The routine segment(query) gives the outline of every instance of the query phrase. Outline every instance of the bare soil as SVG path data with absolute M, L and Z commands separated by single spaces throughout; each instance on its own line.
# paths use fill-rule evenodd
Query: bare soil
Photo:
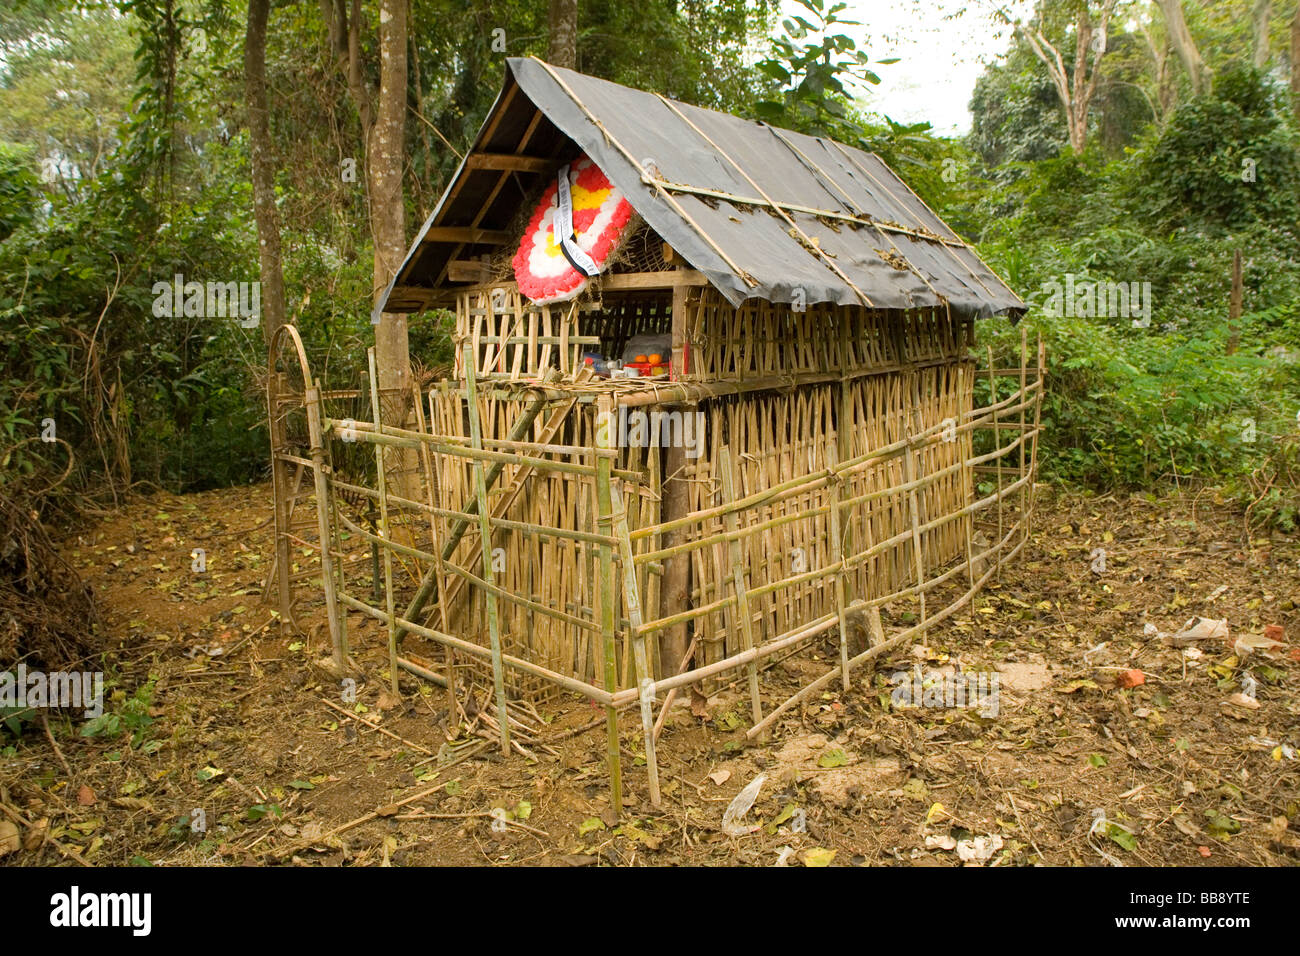
M 400 700 L 386 694 L 384 638 L 373 624 L 351 628 L 356 658 L 368 676 L 340 712 L 339 683 L 315 666 L 329 646 L 319 605 L 306 609 L 307 638 L 282 636 L 260 593 L 270 551 L 269 490 L 263 486 L 192 495 L 144 497 L 62 545 L 64 555 L 92 586 L 104 618 L 112 727 L 84 737 L 82 715 L 56 712 L 48 722 L 57 752 L 38 721 L 0 742 L 0 862 L 17 864 L 544 865 L 1293 865 L 1300 857 L 1300 713 L 1298 709 L 1300 544 L 1293 536 L 1247 534 L 1241 514 L 1207 497 L 1087 497 L 1041 490 L 1031 548 L 967 609 L 931 631 L 925 648 L 903 651 L 786 715 L 766 742 L 747 743 L 748 703 L 733 687 L 692 711 L 689 698 L 670 715 L 658 748 L 665 799 L 657 810 L 648 801 L 637 719 L 624 719 L 625 808 L 618 820 L 609 805 L 601 712 L 571 697 L 519 712 L 530 757 L 477 746 L 481 720 L 449 722 L 445 692 L 404 675 Z M 894 707 L 892 675 L 913 671 L 999 675 L 996 716 L 979 707 Z M 769 708 L 826 668 L 837 652 L 830 642 L 765 671 L 761 686 Z M 1195 616 L 1227 620 L 1232 637 L 1173 647 L 1166 638 Z M 765 781 L 738 837 L 723 832 L 723 815 L 733 798 L 761 773 Z M 1267 652 L 1246 646 L 1269 625 L 1281 626 L 1284 647 Z M 193 548 L 205 549 L 207 571 L 191 570 Z

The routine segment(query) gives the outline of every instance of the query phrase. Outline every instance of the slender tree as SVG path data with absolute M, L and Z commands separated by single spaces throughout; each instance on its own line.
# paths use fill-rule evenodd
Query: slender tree
M 1252 15 L 1254 39 L 1254 64 L 1256 68 L 1261 69 L 1265 68 L 1270 58 L 1270 23 L 1272 12 L 1272 0 L 1256 0 Z
M 548 59 L 553 65 L 570 69 L 577 69 L 577 43 L 578 19 L 577 0 L 549 0 L 549 36 Z
M 1291 24 L 1290 43 L 1290 82 L 1294 115 L 1297 125 L 1300 125 L 1300 2 L 1298 2 Z
M 1078 0 L 1074 5 L 1074 28 L 1075 50 L 1073 62 L 1068 68 L 1059 47 L 1048 38 L 1046 26 L 1046 4 L 1039 4 L 1037 23 L 1028 26 L 1013 18 L 1004 8 L 998 8 L 995 15 L 1015 28 L 1047 69 L 1065 113 L 1069 143 L 1076 153 L 1083 151 L 1087 141 L 1089 110 L 1098 86 L 1101 63 L 1107 51 L 1109 25 L 1118 0 L 1104 0 L 1095 14 L 1090 0 Z
M 379 0 L 378 48 L 379 52 L 378 89 L 367 82 L 361 42 L 363 19 L 361 0 L 319 0 L 337 67 L 344 76 L 359 117 L 364 149 L 369 218 L 374 250 L 373 291 L 376 303 L 402 262 L 406 249 L 402 174 L 405 155 L 405 118 L 407 106 L 407 0 Z M 410 377 L 406 316 L 383 312 L 374 334 L 380 388 L 406 390 Z
M 1193 94 L 1198 94 L 1209 88 L 1212 78 L 1212 73 L 1204 61 L 1188 28 L 1183 12 L 1181 0 L 1157 0 L 1165 20 L 1169 38 L 1188 74 Z
M 265 68 L 265 53 L 270 0 L 249 0 L 249 5 L 245 44 L 245 84 L 250 142 L 251 174 L 254 197 L 254 214 L 258 235 L 263 333 L 268 346 L 275 332 L 285 321 L 285 294 L 282 267 L 280 221 L 275 199 L 275 166 L 270 133 Z

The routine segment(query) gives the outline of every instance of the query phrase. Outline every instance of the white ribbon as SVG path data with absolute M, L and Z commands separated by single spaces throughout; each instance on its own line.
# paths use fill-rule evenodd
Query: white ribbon
M 570 166 L 566 164 L 560 168 L 558 175 L 558 204 L 553 223 L 553 232 L 566 258 L 574 269 L 589 277 L 599 275 L 600 269 L 587 253 L 577 243 L 574 233 L 569 175 Z

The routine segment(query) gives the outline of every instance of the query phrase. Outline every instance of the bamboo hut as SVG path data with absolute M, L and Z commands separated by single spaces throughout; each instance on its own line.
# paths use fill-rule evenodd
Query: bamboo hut
M 271 370 L 280 607 L 291 619 L 294 583 L 289 556 L 295 500 L 310 496 L 336 657 L 346 659 L 348 621 L 371 617 L 386 628 L 392 665 L 434 679 L 462 697 L 476 685 L 491 693 L 502 746 L 510 747 L 510 700 L 574 691 L 607 708 L 612 785 L 619 792 L 618 711 L 630 707 L 642 723 L 651 797 L 657 801 L 656 726 L 680 689 L 738 681 L 750 698 L 751 736 L 763 734 L 780 715 L 834 682 L 848 688 L 850 670 L 924 634 L 964 605 L 1028 539 L 1044 361 L 1022 347 L 1018 367 L 976 369 L 974 322 L 1024 312 L 1024 303 L 873 153 L 738 118 L 525 59 L 509 59 L 505 85 L 469 152 L 375 310 L 423 319 L 439 308 L 454 313 L 455 368 L 445 380 L 388 394 L 331 393 L 313 380 L 290 327 L 277 344 L 302 370 Z M 765 709 L 759 683 L 767 663 L 813 646 L 835 648 L 822 673 L 781 704 Z M 369 480 L 332 467 L 346 441 L 375 459 Z M 368 568 L 358 544 L 370 545 L 371 594 L 357 588 L 349 567 Z M 297 413 L 306 421 L 300 450 L 285 423 Z M 988 403 L 975 407 L 976 374 L 988 383 Z M 346 501 L 365 501 L 370 525 Z

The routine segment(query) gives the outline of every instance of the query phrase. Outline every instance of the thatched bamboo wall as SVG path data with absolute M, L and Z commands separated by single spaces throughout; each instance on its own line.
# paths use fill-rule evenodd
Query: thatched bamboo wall
M 946 312 L 885 313 L 847 307 L 816 306 L 801 314 L 762 301 L 734 310 L 709 288 L 688 298 L 693 380 L 763 383 L 774 377 L 813 379 L 810 384 L 721 396 L 678 411 L 704 415 L 703 452 L 687 462 L 692 512 L 721 504 L 722 484 L 718 470 L 724 444 L 736 461 L 736 495 L 753 494 L 846 460 L 960 417 L 972 407 L 972 364 L 966 357 L 971 325 L 951 320 Z M 595 544 L 500 529 L 493 533 L 498 585 L 558 614 L 505 602 L 500 608 L 503 651 L 590 682 L 598 673 Z M 749 586 L 772 588 L 749 603 L 758 640 L 776 636 L 833 611 L 833 584 L 815 572 L 831 563 L 827 518 L 830 491 L 822 488 L 744 514 L 741 529 L 776 519 L 784 523 L 743 538 L 743 561 Z M 496 381 L 534 375 L 538 362 L 564 353 L 573 369 L 579 349 L 597 338 L 589 317 L 577 335 L 579 307 L 537 309 L 507 290 L 493 297 L 486 291 L 462 295 L 460 340 L 472 344 L 479 374 Z M 502 517 L 528 526 L 590 531 L 595 527 L 593 483 L 580 475 L 533 472 Z M 570 389 L 578 401 L 569 414 L 558 398 L 534 422 L 526 439 L 589 449 L 596 443 L 593 395 L 616 385 L 594 382 Z M 632 532 L 658 523 L 664 460 L 660 448 L 622 448 L 616 467 L 641 474 L 624 486 Z M 847 511 L 843 531 L 849 545 L 885 541 L 910 527 L 909 498 L 896 492 Z M 914 573 L 905 541 L 857 566 L 845 583 L 852 599 L 878 597 L 896 589 Z M 693 607 L 714 605 L 725 597 L 732 569 L 727 546 L 713 544 L 690 549 Z M 739 651 L 741 638 L 733 610 L 722 607 L 696 618 L 697 663 L 713 663 Z M 440 506 L 457 511 L 473 498 L 473 462 L 453 455 L 433 455 Z M 464 397 L 451 381 L 429 395 L 429 430 L 435 435 L 466 436 Z M 970 474 L 961 469 L 924 488 L 918 495 L 922 521 L 971 500 Z M 478 399 L 484 436 L 506 436 L 526 405 L 521 392 L 485 391 Z M 623 301 L 605 338 L 628 337 L 667 319 L 662 296 Z M 466 586 L 448 607 L 448 628 L 485 644 L 484 590 Z M 890 458 L 849 477 L 839 494 L 850 497 L 903 484 L 902 462 Z M 956 523 L 923 534 L 926 566 L 944 566 L 964 551 L 961 529 Z M 954 432 L 952 441 L 926 446 L 918 465 L 927 475 L 970 457 L 970 431 Z M 638 580 L 648 622 L 657 617 L 660 575 L 641 567 Z M 465 537 L 450 562 L 475 571 L 479 546 L 475 536 Z M 488 500 L 512 494 L 520 466 L 507 465 Z M 701 539 L 722 531 L 722 518 L 712 518 L 691 531 Z M 659 547 L 659 535 L 637 540 L 640 553 Z M 539 682 L 522 678 L 515 691 L 539 691 Z M 632 679 L 624 649 L 619 685 Z M 546 430 L 556 414 L 563 425 Z

